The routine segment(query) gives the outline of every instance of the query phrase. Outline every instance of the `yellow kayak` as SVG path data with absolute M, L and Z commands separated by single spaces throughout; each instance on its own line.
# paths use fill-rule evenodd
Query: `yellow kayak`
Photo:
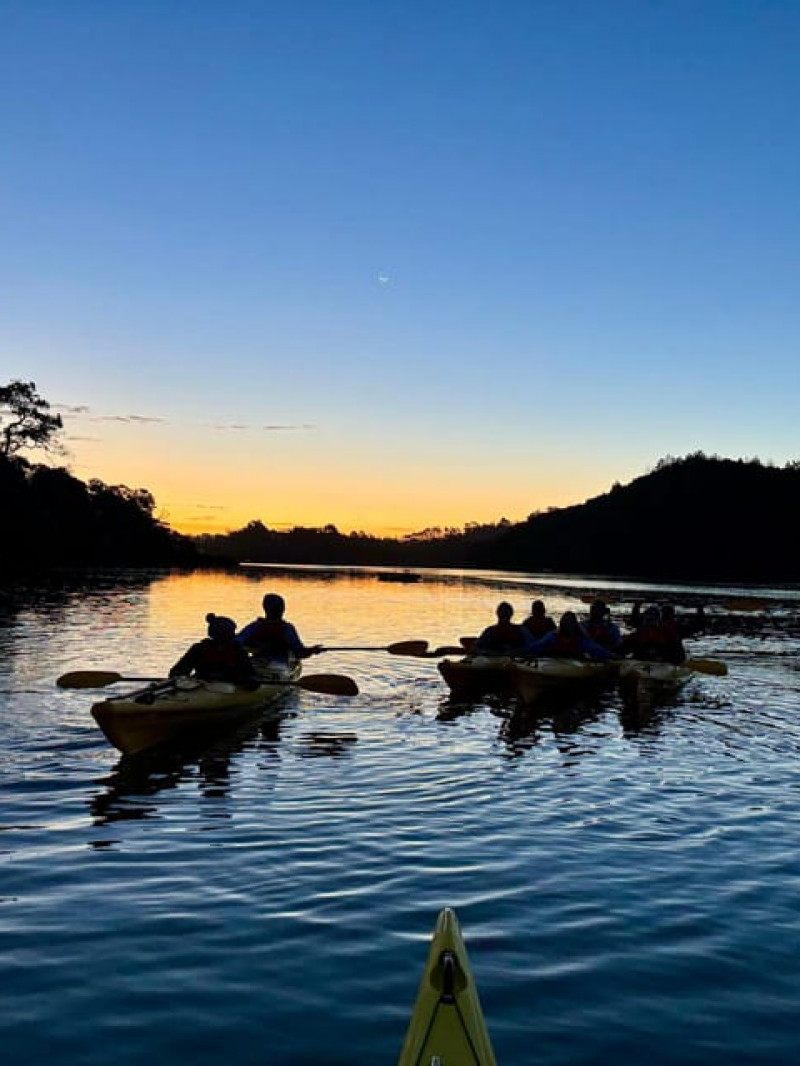
M 399 1060 L 398 1066 L 497 1066 L 456 914 L 446 907 L 439 914 L 427 962 Z
M 439 671 L 449 688 L 453 699 L 471 700 L 487 694 L 501 695 L 510 693 L 512 660 L 506 656 L 469 655 L 458 661 L 446 659 L 438 664 Z
M 201 733 L 234 723 L 268 705 L 287 693 L 300 676 L 301 664 L 297 662 L 285 665 L 274 665 L 273 670 L 261 672 L 262 683 L 253 691 L 224 682 L 206 682 L 181 678 L 154 683 L 142 689 L 106 699 L 92 706 L 91 713 L 109 741 L 122 753 L 131 754 L 180 739 L 191 739 Z
M 544 658 L 525 661 L 518 661 L 513 664 L 512 675 L 515 690 L 522 703 L 531 706 L 544 696 L 575 696 L 616 676 L 616 667 L 612 662 L 565 658 Z

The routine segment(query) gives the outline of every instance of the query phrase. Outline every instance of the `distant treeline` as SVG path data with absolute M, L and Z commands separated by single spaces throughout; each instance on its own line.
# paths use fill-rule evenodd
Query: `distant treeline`
M 194 565 L 199 555 L 190 538 L 179 535 L 154 517 L 155 502 L 148 490 L 106 485 L 97 479 L 84 483 L 63 469 L 30 463 L 21 457 L 0 455 L 0 578 L 20 571 L 65 566 L 103 565 L 124 567 Z
M 195 537 L 199 550 L 239 561 L 360 565 L 468 567 L 635 577 L 665 580 L 722 580 L 732 582 L 800 582 L 800 462 L 780 467 L 754 460 L 732 460 L 696 453 L 683 458 L 663 458 L 651 472 L 579 505 L 532 514 L 520 524 L 503 520 L 495 525 L 469 526 L 462 530 L 429 530 L 402 539 L 378 538 L 361 533 L 341 534 L 332 526 L 274 531 L 257 521 L 227 535 Z
M 0 576 L 21 569 L 63 566 L 189 566 L 244 562 L 411 567 L 469 567 L 671 580 L 715 580 L 731 582 L 800 582 L 800 462 L 778 467 L 755 460 L 732 460 L 698 454 L 661 460 L 653 471 L 579 505 L 532 514 L 521 523 L 472 524 L 462 529 L 428 529 L 400 539 L 341 533 L 333 526 L 275 531 L 255 520 L 233 533 L 188 538 L 177 533 L 155 517 L 155 501 L 147 490 L 80 481 L 61 468 L 32 464 L 22 458 L 0 454 Z

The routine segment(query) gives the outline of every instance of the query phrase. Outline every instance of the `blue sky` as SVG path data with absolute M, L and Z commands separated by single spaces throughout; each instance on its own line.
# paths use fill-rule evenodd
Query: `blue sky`
M 258 517 L 270 525 L 334 522 L 344 530 L 395 531 L 509 517 L 581 500 L 646 471 L 662 456 L 696 451 L 784 462 L 798 458 L 799 237 L 800 4 L 771 2 L 439 2 L 52 2 L 0 0 L 0 380 L 24 377 L 64 411 L 71 466 L 77 475 L 152 489 L 167 519 L 184 529 L 228 528 Z

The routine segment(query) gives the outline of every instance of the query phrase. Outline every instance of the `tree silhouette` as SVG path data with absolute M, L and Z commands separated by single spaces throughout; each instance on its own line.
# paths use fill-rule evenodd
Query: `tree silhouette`
M 11 457 L 24 448 L 40 448 L 47 450 L 58 446 L 56 435 L 63 427 L 61 416 L 50 414 L 50 404 L 36 392 L 36 383 L 14 380 L 0 388 L 0 456 Z

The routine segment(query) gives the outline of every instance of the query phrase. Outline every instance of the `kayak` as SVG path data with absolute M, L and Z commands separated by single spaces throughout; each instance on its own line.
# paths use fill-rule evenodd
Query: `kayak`
M 574 696 L 604 683 L 616 675 L 616 663 L 591 660 L 552 657 L 535 659 L 528 661 L 515 661 L 511 673 L 514 690 L 522 703 L 529 706 L 546 696 Z
M 512 660 L 506 656 L 473 655 L 459 660 L 444 659 L 437 666 L 452 695 L 455 699 L 472 699 L 488 694 L 509 694 L 511 690 L 511 670 Z
M 623 660 L 617 664 L 621 689 L 625 694 L 639 696 L 666 697 L 677 692 L 697 674 L 688 664 L 676 664 L 638 660 L 632 660 Z
M 454 911 L 446 907 L 439 914 L 426 965 L 399 1060 L 397 1066 L 495 1066 L 496 1062 L 458 922 Z
M 151 683 L 145 688 L 108 698 L 92 706 L 91 713 L 110 743 L 125 754 L 131 754 L 234 723 L 276 701 L 288 692 L 301 674 L 301 663 L 295 662 L 287 664 L 271 664 L 269 669 L 258 670 L 263 682 L 253 691 L 225 682 L 205 682 L 188 678 L 167 679 Z

